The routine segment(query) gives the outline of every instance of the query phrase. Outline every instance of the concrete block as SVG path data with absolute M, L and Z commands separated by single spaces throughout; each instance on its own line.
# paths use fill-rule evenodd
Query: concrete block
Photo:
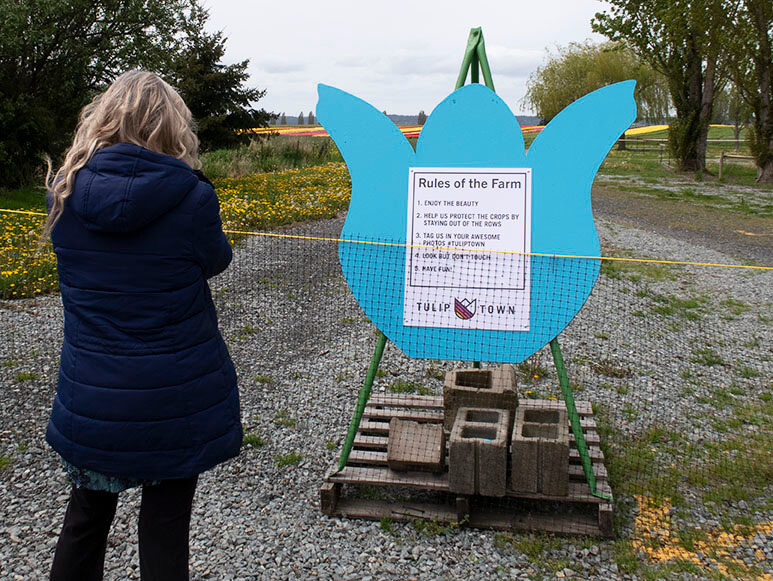
M 498 368 L 480 369 L 459 369 L 448 372 L 445 377 L 443 391 L 444 413 L 444 429 L 449 433 L 452 429 L 458 409 L 462 407 L 479 408 L 492 408 L 509 410 L 511 423 L 518 404 L 515 369 L 511 364 L 505 364 Z M 508 440 L 512 423 L 508 427 Z
M 567 411 L 563 409 L 546 409 L 520 407 L 515 415 L 511 444 L 511 470 L 510 487 L 513 492 L 538 493 L 554 496 L 566 496 L 568 491 L 569 451 L 569 432 Z
M 486 496 L 504 496 L 506 492 L 508 443 L 507 431 L 510 424 L 510 412 L 507 410 L 460 407 L 457 411 L 449 442 L 449 487 L 452 492 L 460 494 L 478 494 Z
M 442 425 L 438 424 L 431 424 L 392 418 L 390 422 L 390 429 L 387 447 L 387 462 L 390 469 L 397 471 L 419 471 L 442 472 L 444 468 L 445 444 L 445 437 Z

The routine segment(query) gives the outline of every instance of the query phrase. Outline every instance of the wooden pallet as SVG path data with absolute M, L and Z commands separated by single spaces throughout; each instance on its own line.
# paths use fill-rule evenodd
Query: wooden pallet
M 367 405 L 346 466 L 340 471 L 331 471 L 321 489 L 321 511 L 328 516 L 377 520 L 385 518 L 401 521 L 420 519 L 434 520 L 440 523 L 464 523 L 469 526 L 502 530 L 531 530 L 608 537 L 613 537 L 613 502 L 592 495 L 585 478 L 574 439 L 570 431 L 569 490 L 566 496 L 508 492 L 505 498 L 453 495 L 449 489 L 449 476 L 447 471 L 437 474 L 422 472 L 395 472 L 387 467 L 387 449 L 390 420 L 394 417 L 424 422 L 443 423 L 443 402 L 441 397 L 373 395 Z M 587 401 L 576 403 L 597 484 L 597 492 L 612 496 L 591 406 Z M 419 492 L 420 500 L 399 495 L 395 498 L 357 498 L 343 493 L 354 487 L 365 488 L 374 496 L 373 491 L 392 491 L 404 488 Z M 563 402 L 540 400 L 519 400 L 519 406 L 561 409 Z

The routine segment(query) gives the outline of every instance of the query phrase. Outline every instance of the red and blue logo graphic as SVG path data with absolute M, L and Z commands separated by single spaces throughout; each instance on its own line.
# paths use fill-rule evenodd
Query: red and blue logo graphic
M 477 299 L 470 300 L 464 299 L 461 301 L 455 298 L 454 301 L 454 310 L 457 317 L 463 320 L 471 319 L 475 315 L 476 309 L 476 303 Z

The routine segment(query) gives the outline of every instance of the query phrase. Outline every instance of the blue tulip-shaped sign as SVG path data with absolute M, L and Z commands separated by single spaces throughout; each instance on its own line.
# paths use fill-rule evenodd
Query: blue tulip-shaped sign
M 342 153 L 352 178 L 352 197 L 338 252 L 347 283 L 364 312 L 392 342 L 413 358 L 521 362 L 553 339 L 571 322 L 589 296 L 599 273 L 599 257 L 600 246 L 592 215 L 590 192 L 595 173 L 615 142 L 635 118 L 634 81 L 626 81 L 592 92 L 566 108 L 543 129 L 526 153 L 520 125 L 506 104 L 489 88 L 475 83 L 458 89 L 437 106 L 427 120 L 414 151 L 399 129 L 377 109 L 348 93 L 320 84 L 317 116 Z

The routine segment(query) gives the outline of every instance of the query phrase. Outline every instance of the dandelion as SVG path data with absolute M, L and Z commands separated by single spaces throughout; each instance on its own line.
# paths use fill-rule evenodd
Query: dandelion
M 242 177 L 216 180 L 215 184 L 220 202 L 223 227 L 228 231 L 268 230 L 286 224 L 331 218 L 348 207 L 351 190 L 350 178 L 345 163 L 332 163 L 324 166 L 264 174 L 255 174 Z M 25 298 L 59 291 L 55 256 L 49 242 L 42 250 L 38 250 L 37 233 L 41 232 L 44 216 L 0 212 L 0 299 Z M 238 243 L 238 235 L 229 238 L 232 245 Z

